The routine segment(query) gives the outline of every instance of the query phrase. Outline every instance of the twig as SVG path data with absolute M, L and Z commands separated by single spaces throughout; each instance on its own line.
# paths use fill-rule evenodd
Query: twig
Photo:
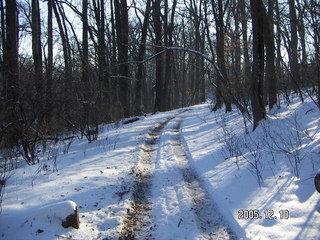
M 74 238 L 66 236 L 58 235 L 56 234 L 55 236 L 59 238 L 73 240 L 83 240 L 79 238 Z
M 181 217 L 178 224 L 178 228 L 179 228 L 183 220 L 182 219 Z

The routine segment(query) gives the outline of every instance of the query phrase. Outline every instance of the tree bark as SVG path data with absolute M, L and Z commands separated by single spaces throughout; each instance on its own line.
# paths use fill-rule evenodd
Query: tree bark
M 82 81 L 84 85 L 84 93 L 85 101 L 88 101 L 89 96 L 91 95 L 90 91 L 89 80 L 89 58 L 88 31 L 88 0 L 83 0 L 82 3 L 82 53 L 81 57 L 82 63 Z
M 52 93 L 53 73 L 53 20 L 52 22 L 53 14 L 53 0 L 48 0 L 48 47 L 47 45 L 48 52 L 48 56 L 46 72 L 46 121 L 49 122 L 51 117 L 52 107 Z
M 154 112 L 159 111 L 165 111 L 163 95 L 163 79 L 162 75 L 163 73 L 163 69 L 162 56 L 158 56 L 156 60 L 156 86 L 155 101 Z M 162 46 L 162 34 L 161 13 L 161 5 L 160 7 L 161 1 L 159 0 L 155 0 L 153 4 L 153 17 L 155 36 L 155 54 L 157 54 L 161 51 L 160 46 Z
M 252 19 L 253 43 L 253 62 L 252 67 L 251 90 L 251 102 L 253 119 L 254 121 L 253 130 L 255 130 L 262 119 L 265 119 L 265 108 L 263 98 L 264 59 L 264 35 L 263 31 L 264 21 L 263 17 L 265 14 L 264 8 L 262 0 L 250 0 L 251 13 Z
M 115 15 L 117 39 L 118 54 L 119 72 L 118 80 L 119 92 L 119 98 L 120 106 L 122 110 L 121 117 L 130 117 L 130 103 L 129 88 L 130 84 L 129 73 L 129 67 L 127 63 L 128 61 L 128 33 L 129 29 L 128 22 L 128 17 L 127 0 L 114 0 L 115 11 Z
M 43 80 L 42 59 L 42 55 L 41 36 L 40 15 L 39 0 L 32 0 L 32 26 L 31 24 L 32 32 L 32 49 L 34 64 L 35 75 L 36 95 L 35 99 L 36 105 L 35 113 L 37 118 L 41 118 L 43 113 L 43 108 L 45 101 L 43 98 Z
M 110 106 L 110 86 L 108 78 L 107 66 L 106 57 L 106 52 L 107 50 L 105 42 L 105 4 L 104 0 L 100 0 L 100 18 L 99 18 L 97 23 L 98 27 L 98 72 L 99 80 L 98 78 L 100 89 L 99 99 L 101 107 L 100 108 L 102 111 L 103 112 L 107 112 L 106 117 L 106 121 L 109 122 L 110 120 L 110 115 L 109 117 L 110 112 L 109 108 Z M 107 109 L 101 109 L 104 105 Z
M 293 79 L 293 84 L 297 87 L 297 91 L 299 92 L 301 100 L 304 101 L 304 99 L 300 88 L 301 86 L 300 70 L 298 63 L 298 51 L 297 46 L 298 48 L 298 42 L 297 25 L 298 25 L 296 13 L 295 0 L 288 0 L 289 7 L 290 27 L 290 33 L 291 37 L 289 41 L 289 60 L 291 75 L 292 81 Z
M 2 139 L 3 143 L 3 147 L 7 148 L 11 148 L 17 145 L 20 138 L 22 129 L 21 124 L 21 110 L 19 102 L 20 95 L 19 90 L 19 77 L 18 54 L 18 40 L 17 7 L 16 0 L 6 0 L 6 33 L 4 49 L 4 59 L 5 63 L 4 74 L 5 79 L 4 90 L 5 107 L 4 112 L 4 121 L 6 126 L 4 139 Z
M 269 109 L 272 109 L 277 102 L 277 81 L 275 65 L 275 46 L 274 39 L 273 22 L 274 0 L 268 0 L 268 14 L 266 14 L 264 24 L 265 22 L 265 35 L 266 57 L 266 81 L 268 84 L 268 99 Z
M 280 27 L 281 18 L 278 0 L 276 0 L 275 3 L 276 22 L 276 61 L 276 73 L 278 77 L 280 82 L 283 80 L 283 74 L 281 62 L 282 58 L 281 53 L 281 25 Z
M 0 17 L 1 23 L 1 41 L 2 53 L 3 57 L 5 54 L 6 34 L 5 27 L 6 29 L 5 15 L 4 0 L 0 0 L 0 9 L 1 19 Z M 1 79 L 1 84 L 0 109 L 0 113 L 3 109 L 5 101 L 4 103 L 4 101 L 5 91 L 4 93 L 5 85 L 5 78 L 4 74 L 5 68 L 5 61 L 4 56 L 1 60 L 0 58 L 0 68 L 2 80 Z
M 173 82 L 172 75 L 172 70 L 173 58 L 172 53 L 171 51 L 167 51 L 165 57 L 165 71 L 164 88 L 163 97 L 165 101 L 164 106 L 166 110 L 168 110 L 172 109 L 174 103 L 172 101 L 173 87 L 172 80 Z M 170 21 L 169 18 L 168 1 L 166 0 L 165 3 L 166 8 L 165 9 L 165 19 L 166 19 L 164 24 L 165 34 L 165 46 L 173 46 L 173 31 L 174 25 L 175 11 L 177 3 L 177 0 L 173 0 L 171 11 Z
M 244 66 L 245 74 L 244 72 L 245 80 L 245 84 L 249 84 L 251 77 L 251 71 L 249 54 L 248 37 L 248 28 L 247 23 L 248 19 L 248 14 L 246 10 L 245 0 L 239 0 L 240 4 L 239 3 L 241 18 L 242 34 L 243 48 Z
M 213 10 L 214 10 L 215 19 L 217 32 L 217 42 L 216 46 L 217 58 L 217 64 L 221 72 L 221 75 L 218 75 L 217 82 L 217 101 L 215 109 L 222 108 L 222 99 L 226 107 L 226 111 L 231 111 L 232 109 L 231 102 L 229 96 L 232 95 L 230 87 L 226 69 L 224 51 L 225 53 L 225 38 L 224 13 L 223 4 L 222 0 L 218 0 L 217 10 L 215 10 L 215 1 L 211 0 Z

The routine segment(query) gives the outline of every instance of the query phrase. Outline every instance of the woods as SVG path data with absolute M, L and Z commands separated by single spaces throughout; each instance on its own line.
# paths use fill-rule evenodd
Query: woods
M 203 102 L 210 97 L 214 110 L 224 107 L 228 112 L 235 106 L 249 119 L 253 119 L 255 129 L 269 110 L 276 107 L 280 96 L 288 96 L 291 91 L 297 92 L 303 102 L 304 94 L 309 94 L 320 107 L 320 55 L 319 51 L 320 31 L 320 3 L 315 0 L 253 0 L 192 0 L 188 1 L 172 0 L 81 0 L 16 0 L 0 0 L 1 42 L 0 83 L 1 95 L 0 102 L 1 120 L 0 137 L 1 147 L 5 149 L 16 147 L 31 165 L 36 162 L 35 146 L 50 139 L 58 139 L 63 133 L 78 132 L 90 142 L 95 140 L 99 132 L 99 124 L 114 122 L 126 117 L 159 111 L 165 111 Z

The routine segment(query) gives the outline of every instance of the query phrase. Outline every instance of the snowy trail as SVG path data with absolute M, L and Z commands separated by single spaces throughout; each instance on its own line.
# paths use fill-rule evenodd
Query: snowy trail
M 320 209 L 319 194 L 314 187 L 314 175 L 320 171 L 320 113 L 310 98 L 305 104 L 296 99 L 292 105 L 282 104 L 282 108 L 268 114 L 268 118 L 255 132 L 245 133 L 241 112 L 225 113 L 222 108 L 213 114 L 206 105 L 189 107 L 186 112 L 182 109 L 140 117 L 140 120 L 129 124 L 117 123 L 101 126 L 101 132 L 97 141 L 89 143 L 84 139 L 76 138 L 68 143 L 49 143 L 46 153 L 41 153 L 41 160 L 39 164 L 17 168 L 7 180 L 0 219 L 0 240 L 55 240 L 62 239 L 95 240 L 117 239 L 160 240 L 248 239 L 257 240 L 281 239 L 286 240 L 319 239 Z M 297 149 L 301 160 L 299 167 L 300 179 L 294 176 L 292 165 L 292 156 L 269 147 L 284 144 L 283 139 L 292 141 L 292 149 Z M 74 204 L 66 204 L 71 207 L 66 211 L 59 206 L 72 202 L 79 207 L 80 229 L 62 228 L 61 221 L 70 210 L 74 211 Z M 257 150 L 264 182 L 260 187 L 257 182 L 249 161 L 255 160 L 249 145 L 262 147 Z M 240 149 L 241 155 L 233 155 L 229 143 Z M 261 216 L 257 219 L 249 214 L 257 210 Z M 278 139 L 270 138 L 271 135 L 282 136 Z M 248 128 L 253 127 L 248 122 Z
M 190 166 L 188 160 L 188 155 L 182 146 L 180 138 L 180 127 L 184 116 L 180 116 L 169 122 L 160 139 L 160 147 L 157 153 L 156 166 L 154 176 L 154 187 L 153 191 L 154 201 L 154 206 L 153 213 L 155 221 L 155 239 L 237 239 L 228 227 L 223 224 L 223 219 L 219 213 L 216 206 L 210 199 L 197 174 Z
M 214 203 L 210 198 L 206 190 L 202 185 L 197 173 L 191 167 L 187 158 L 191 156 L 187 152 L 182 145 L 180 133 L 180 129 L 182 118 L 174 123 L 172 130 L 171 146 L 178 163 L 180 169 L 182 173 L 188 195 L 190 196 L 192 203 L 192 208 L 191 208 L 197 217 L 197 225 L 200 227 L 201 233 L 205 239 L 212 239 L 217 237 L 220 239 L 235 239 L 231 231 L 228 227 L 223 224 L 223 219 Z
M 125 217 L 119 239 L 150 239 L 152 236 L 152 221 L 150 213 L 152 206 L 151 192 L 152 186 L 153 159 L 154 153 L 157 149 L 157 144 L 162 130 L 165 126 L 171 119 L 175 118 L 177 113 L 161 122 L 151 129 L 147 135 L 146 139 L 141 150 L 140 159 L 134 171 L 135 175 L 135 179 L 133 184 L 132 197 L 132 202 L 130 208 L 127 209 L 127 214 Z

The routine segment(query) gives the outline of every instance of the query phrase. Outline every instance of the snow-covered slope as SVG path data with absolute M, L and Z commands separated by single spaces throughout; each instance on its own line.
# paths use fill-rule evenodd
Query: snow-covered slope
M 49 147 L 47 151 L 52 157 L 34 166 L 27 166 L 14 170 L 7 182 L 0 221 L 0 239 L 16 240 L 49 239 L 115 239 L 126 236 L 133 230 L 142 232 L 131 236 L 142 236 L 147 239 L 295 239 L 319 239 L 320 219 L 320 195 L 314 188 L 314 177 L 320 168 L 320 135 L 319 122 L 320 112 L 310 99 L 302 103 L 296 99 L 291 103 L 269 113 L 267 120 L 263 121 L 255 132 L 246 135 L 244 121 L 241 114 L 236 111 L 227 114 L 222 110 L 212 113 L 206 104 L 190 107 L 185 111 L 179 110 L 147 116 L 134 123 L 104 126 L 98 140 L 89 144 L 85 140 L 75 139 L 68 148 L 68 143 Z M 80 208 L 80 229 L 65 228 L 61 227 L 61 218 L 75 208 L 74 203 Z M 246 124 L 251 131 L 252 125 L 248 120 Z M 58 171 L 53 164 L 56 157 Z

